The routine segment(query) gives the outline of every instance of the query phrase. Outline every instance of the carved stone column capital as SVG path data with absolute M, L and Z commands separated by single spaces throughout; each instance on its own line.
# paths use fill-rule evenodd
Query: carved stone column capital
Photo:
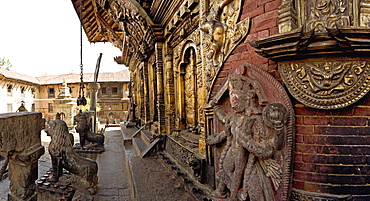
M 88 83 L 87 89 L 91 91 L 92 92 L 97 92 L 100 88 L 100 84 L 98 83 Z

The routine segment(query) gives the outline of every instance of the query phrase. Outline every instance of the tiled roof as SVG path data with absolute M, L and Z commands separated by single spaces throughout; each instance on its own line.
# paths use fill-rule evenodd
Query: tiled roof
M 41 82 L 39 83 L 43 85 L 46 84 L 56 84 L 63 83 L 64 78 L 66 81 L 66 83 L 79 83 L 80 81 L 80 75 L 78 74 L 65 74 L 63 75 L 56 75 L 37 77 L 37 79 Z M 99 73 L 98 78 L 98 82 L 129 82 L 130 78 L 128 69 L 124 69 L 124 70 L 117 72 L 109 72 Z M 90 82 L 94 82 L 94 74 L 92 73 L 84 73 L 83 77 L 83 81 L 87 83 Z
M 3 77 L 15 79 L 24 81 L 37 84 L 40 84 L 38 79 L 34 77 L 27 75 L 11 71 L 7 69 L 0 67 L 0 77 Z
M 80 81 L 80 75 L 78 74 L 74 74 L 54 75 L 48 76 L 34 77 L 27 75 L 19 73 L 14 72 L 0 67 L 0 78 L 2 77 L 15 79 L 42 85 L 47 84 L 58 84 L 63 83 L 64 78 L 65 79 L 67 84 L 68 83 L 79 83 Z M 129 82 L 130 80 L 129 72 L 128 68 L 118 72 L 105 72 L 99 73 L 98 78 L 98 82 Z M 87 83 L 92 82 L 94 82 L 94 74 L 92 73 L 85 73 L 83 77 L 83 81 Z

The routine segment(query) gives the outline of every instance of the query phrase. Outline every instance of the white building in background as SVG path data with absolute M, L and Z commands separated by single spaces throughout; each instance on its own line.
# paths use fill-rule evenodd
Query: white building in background
M 14 72 L 0 67 L 0 113 L 5 113 L 16 112 L 21 105 L 23 100 L 25 108 L 29 111 L 35 111 L 36 106 L 34 100 L 38 95 L 40 87 L 38 79 L 34 78 L 34 77 Z
M 53 118 L 58 110 L 54 111 L 53 108 L 53 103 L 60 92 L 60 89 L 63 85 L 63 81 L 66 80 L 71 94 L 71 99 L 75 100 L 78 96 L 80 84 L 80 74 L 74 74 L 54 75 L 38 77 L 34 77 L 19 73 L 13 72 L 4 68 L 0 67 L 0 113 L 5 113 L 16 112 L 23 102 L 26 109 L 30 112 L 34 111 L 38 112 L 42 112 L 44 118 Z M 130 78 L 128 69 L 117 72 L 105 72 L 99 73 L 98 81 L 101 86 L 98 93 L 98 103 L 101 109 L 98 113 L 99 120 L 103 121 L 109 119 L 122 121 L 126 119 L 129 103 L 129 84 Z M 94 81 L 94 73 L 84 73 L 84 81 L 85 85 Z M 85 96 L 89 98 L 89 93 L 85 88 Z

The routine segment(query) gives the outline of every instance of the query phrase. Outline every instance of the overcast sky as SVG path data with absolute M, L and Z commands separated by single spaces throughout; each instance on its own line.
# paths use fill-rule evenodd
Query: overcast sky
M 32 76 L 51 75 L 74 73 L 79 73 L 80 55 L 80 35 L 79 20 L 77 15 L 70 0 L 0 0 L 0 58 L 9 59 L 12 65 L 11 70 L 17 72 L 27 74 Z M 120 51 L 110 43 L 102 43 L 90 44 L 87 40 L 85 33 L 83 33 L 83 60 L 84 72 L 94 72 L 99 53 L 103 53 L 100 70 L 100 72 L 114 72 L 122 70 L 125 66 L 114 63 L 113 57 L 120 56 Z

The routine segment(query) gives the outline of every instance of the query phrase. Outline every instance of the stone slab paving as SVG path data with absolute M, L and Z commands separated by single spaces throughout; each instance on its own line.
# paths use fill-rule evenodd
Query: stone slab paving
M 127 178 L 127 171 L 125 165 L 124 159 L 123 142 L 122 135 L 119 127 L 108 127 L 105 132 L 105 152 L 99 154 L 96 161 L 99 166 L 98 176 L 99 180 L 98 185 L 98 191 L 94 198 L 94 201 L 104 201 L 108 200 L 121 201 L 128 201 L 132 200 L 131 197 L 129 181 Z

